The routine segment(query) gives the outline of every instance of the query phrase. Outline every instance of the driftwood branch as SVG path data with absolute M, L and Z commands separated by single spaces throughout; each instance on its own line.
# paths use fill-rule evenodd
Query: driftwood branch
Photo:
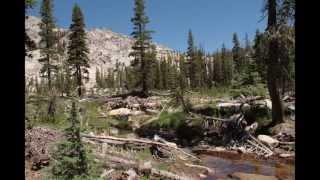
M 195 156 L 188 153 L 187 153 L 181 149 L 176 147 L 169 144 L 162 143 L 154 141 L 148 140 L 137 139 L 129 138 L 123 138 L 108 136 L 93 136 L 85 134 L 81 134 L 82 137 L 92 139 L 98 139 L 118 141 L 126 143 L 138 144 L 142 144 L 153 145 L 159 146 L 163 148 L 167 148 L 178 151 L 187 156 L 197 160 L 201 160 Z M 108 141 L 111 143 L 112 143 L 112 141 Z M 100 141 L 103 142 L 105 141 Z
M 167 171 L 162 170 L 158 170 L 153 168 L 151 170 L 151 175 L 156 176 L 165 177 L 166 179 L 179 180 L 192 180 L 193 178 L 188 177 L 184 177 L 180 175 L 175 174 Z
M 279 144 L 286 145 L 295 145 L 295 142 L 283 142 L 279 141 Z
M 214 172 L 215 171 L 210 168 L 205 166 L 197 165 L 186 163 L 185 164 L 186 166 L 196 168 L 204 169 L 209 173 L 211 174 L 214 173 Z

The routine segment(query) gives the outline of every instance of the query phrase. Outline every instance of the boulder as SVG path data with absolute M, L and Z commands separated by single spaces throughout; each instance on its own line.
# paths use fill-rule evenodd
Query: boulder
M 237 147 L 237 152 L 242 153 L 246 153 L 246 149 L 243 147 L 239 147 L 238 149 Z
M 130 109 L 126 108 L 118 108 L 120 109 L 116 109 L 109 111 L 108 115 L 113 116 L 127 116 L 131 115 L 132 111 Z
M 241 172 L 237 172 L 233 173 L 227 176 L 230 176 L 228 177 L 234 180 L 280 180 L 277 177 L 273 176 L 268 176 L 256 174 L 245 173 Z
M 250 109 L 250 105 L 246 103 L 242 105 L 241 110 L 244 112 L 248 112 Z
M 217 151 L 225 151 L 227 150 L 223 147 L 215 147 L 214 150 Z
M 289 122 L 281 123 L 277 125 L 272 128 L 271 129 L 271 133 L 272 135 L 285 134 L 292 137 L 294 140 L 295 138 L 295 125 L 293 121 Z
M 146 102 L 148 103 L 144 103 L 144 106 L 147 108 L 152 109 L 156 109 L 160 107 L 160 104 L 159 104 L 155 102 Z
M 143 115 L 146 113 L 142 111 L 132 111 L 131 114 L 132 115 L 134 116 Z
M 279 141 L 278 140 L 266 135 L 258 135 L 257 139 L 258 137 L 258 141 L 259 140 L 263 143 L 268 145 L 272 147 L 277 147 L 279 145 Z
M 146 161 L 148 162 L 145 162 L 141 164 L 139 164 L 139 172 L 140 172 L 147 175 L 151 173 L 152 166 L 151 161 Z
M 130 170 L 126 171 L 126 174 L 128 174 L 128 178 L 126 179 L 131 180 L 138 180 L 138 176 L 136 172 L 132 169 L 128 169 Z
M 270 99 L 266 99 L 263 101 L 265 101 L 267 108 L 271 110 L 272 108 L 272 103 Z
M 119 134 L 119 130 L 116 128 L 110 128 L 110 134 L 113 135 L 118 135 Z

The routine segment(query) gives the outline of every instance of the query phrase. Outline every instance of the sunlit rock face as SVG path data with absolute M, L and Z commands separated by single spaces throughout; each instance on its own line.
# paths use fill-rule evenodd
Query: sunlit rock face
M 131 37 L 114 32 L 108 29 L 103 29 L 96 28 L 87 30 L 87 42 L 90 53 L 89 54 L 90 63 L 89 76 L 89 81 L 84 84 L 88 88 L 94 87 L 95 83 L 95 73 L 97 68 L 102 69 L 106 71 L 108 67 L 114 67 L 117 61 L 122 64 L 129 65 L 133 57 L 129 57 L 129 54 L 134 41 Z M 37 60 L 41 57 L 39 49 L 31 51 L 32 57 L 26 57 L 25 64 L 25 72 L 26 78 L 35 77 L 39 77 L 39 73 L 41 66 Z M 38 34 L 40 30 L 39 26 L 40 20 L 38 17 L 28 16 L 25 23 L 26 31 L 32 40 L 34 40 L 39 48 L 40 35 Z M 170 56 L 177 57 L 178 53 L 171 49 L 161 45 L 155 43 L 158 58 Z M 57 28 L 56 31 L 60 32 L 61 35 L 60 42 L 64 42 L 68 43 L 68 30 L 61 28 Z

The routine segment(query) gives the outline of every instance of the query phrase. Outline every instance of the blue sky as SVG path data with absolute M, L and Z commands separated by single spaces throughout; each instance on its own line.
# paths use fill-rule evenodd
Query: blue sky
M 266 26 L 266 19 L 260 22 L 262 15 L 261 11 L 264 0 L 172 0 L 146 0 L 146 12 L 150 19 L 149 28 L 156 31 L 152 36 L 154 41 L 174 49 L 182 52 L 186 50 L 187 46 L 187 38 L 188 30 L 191 29 L 193 33 L 196 45 L 202 45 L 207 52 L 212 52 L 221 47 L 224 42 L 227 48 L 232 48 L 232 33 L 236 31 L 242 43 L 244 41 L 245 33 L 248 33 L 249 39 L 253 39 L 256 29 L 263 31 Z M 78 3 L 84 13 L 86 25 L 88 29 L 95 28 L 107 28 L 119 33 L 129 35 L 132 30 L 132 24 L 130 20 L 133 15 L 133 0 L 54 0 L 54 13 L 57 23 L 60 27 L 68 28 L 71 22 L 71 14 L 74 3 Z M 35 9 L 31 10 L 28 14 L 39 16 L 39 2 Z

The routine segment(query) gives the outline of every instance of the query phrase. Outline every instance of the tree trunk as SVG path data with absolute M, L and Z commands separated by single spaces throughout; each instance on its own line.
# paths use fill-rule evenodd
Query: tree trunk
M 48 87 L 50 91 L 51 89 L 51 75 L 50 62 L 50 58 L 48 54 L 47 53 L 47 58 L 48 72 L 47 71 L 48 75 Z
M 79 67 L 77 67 L 77 73 L 78 71 L 77 75 L 77 79 L 78 91 L 78 96 L 81 97 L 82 95 L 81 85 L 82 85 L 81 70 L 81 68 Z
M 269 57 L 267 65 L 267 82 L 268 88 L 272 103 L 272 122 L 269 126 L 271 127 L 282 122 L 283 122 L 283 108 L 281 102 L 279 90 L 278 85 L 279 77 L 280 73 L 279 75 L 278 48 L 278 40 L 272 37 L 269 46 Z M 276 0 L 269 0 L 268 3 L 268 22 L 267 31 L 269 31 L 271 35 L 271 36 L 275 33 L 276 29 Z

